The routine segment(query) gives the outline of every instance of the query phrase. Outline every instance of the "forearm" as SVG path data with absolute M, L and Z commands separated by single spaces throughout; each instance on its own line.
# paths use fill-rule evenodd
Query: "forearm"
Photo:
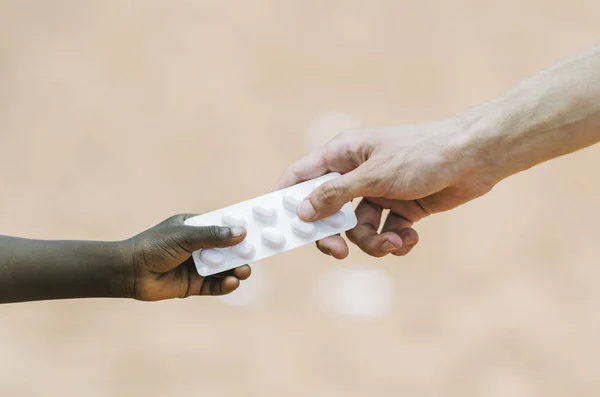
M 465 122 L 471 151 L 476 152 L 486 167 L 493 168 L 495 177 L 499 180 L 548 160 L 576 151 L 600 141 L 600 45 L 590 50 L 526 79 L 504 95 L 461 116 Z
M 40 300 L 97 297 L 130 297 L 132 293 L 123 268 L 124 260 L 119 244 L 110 242 L 72 241 L 46 241 L 0 236 L 0 303 Z

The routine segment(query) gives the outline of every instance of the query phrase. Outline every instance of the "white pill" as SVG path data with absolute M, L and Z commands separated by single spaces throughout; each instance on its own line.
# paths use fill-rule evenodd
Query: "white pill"
M 223 223 L 228 226 L 237 227 L 243 227 L 247 224 L 244 218 L 231 212 L 227 212 L 223 214 L 222 219 Z
M 325 181 L 321 181 L 323 180 L 315 182 L 313 186 L 313 190 L 314 190 L 321 186 Z
M 202 249 L 199 256 L 201 261 L 205 264 L 213 268 L 217 268 L 224 264 L 225 260 L 225 256 L 221 253 L 214 249 Z
M 255 248 L 253 244 L 248 241 L 245 240 L 240 243 L 236 245 L 231 248 L 234 253 L 240 257 L 244 259 L 249 259 L 253 257 L 255 252 Z
M 301 200 L 301 199 L 297 197 L 290 194 L 286 194 L 283 198 L 283 206 L 289 211 L 295 213 L 297 212 L 298 205 L 300 204 Z
M 270 227 L 266 227 L 262 232 L 262 239 L 264 244 L 272 248 L 281 248 L 285 243 L 285 238 L 283 234 L 275 229 Z
M 253 212 L 254 218 L 264 223 L 271 224 L 275 222 L 277 218 L 277 213 L 274 208 L 264 206 L 256 203 L 253 207 Z
M 293 232 L 297 235 L 304 238 L 308 238 L 312 237 L 315 231 L 315 227 L 314 223 L 307 222 L 303 221 L 298 218 L 293 219 L 291 224 Z
M 338 228 L 343 226 L 346 218 L 345 214 L 341 211 L 338 212 L 333 214 L 323 219 L 322 218 L 322 222 L 334 228 Z

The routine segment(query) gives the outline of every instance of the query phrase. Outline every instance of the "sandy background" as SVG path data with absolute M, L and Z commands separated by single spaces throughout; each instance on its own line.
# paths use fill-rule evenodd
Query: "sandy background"
M 354 120 L 365 125 L 412 123 L 447 116 L 496 95 L 530 73 L 590 46 L 600 38 L 597 0 L 417 1 L 36 1 L 0 0 L 0 233 L 41 238 L 118 239 L 132 235 L 175 213 L 208 211 L 268 192 L 285 166 Z M 501 184 L 488 196 L 452 212 L 433 216 L 420 224 L 421 244 L 409 257 L 375 260 L 354 249 L 349 260 L 339 263 L 309 246 L 263 262 L 246 290 L 228 300 L 199 298 L 151 304 L 110 299 L 7 305 L 0 307 L 0 396 L 294 396 L 337 397 L 372 396 L 595 396 L 600 394 L 600 296 L 598 180 L 600 146 L 540 167 Z

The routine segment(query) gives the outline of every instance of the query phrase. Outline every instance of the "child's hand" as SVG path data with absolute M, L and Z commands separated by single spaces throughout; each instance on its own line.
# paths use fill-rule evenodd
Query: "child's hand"
M 233 228 L 216 226 L 198 227 L 184 225 L 184 220 L 195 215 L 181 214 L 170 218 L 150 229 L 124 242 L 126 280 L 129 280 L 134 298 L 145 301 L 153 301 L 172 298 L 182 298 L 194 295 L 221 295 L 230 293 L 238 287 L 241 281 L 250 277 L 251 269 L 247 265 L 216 275 L 204 278 L 198 274 L 191 256 L 192 252 L 202 248 L 225 247 L 235 245 L 244 239 L 246 233 L 243 228 Z

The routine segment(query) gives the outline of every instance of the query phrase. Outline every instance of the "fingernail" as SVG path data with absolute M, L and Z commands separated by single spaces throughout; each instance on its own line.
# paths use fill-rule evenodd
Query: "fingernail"
M 399 233 L 400 238 L 401 237 L 403 244 L 403 246 L 408 246 L 416 244 L 418 241 L 418 237 L 413 234 L 409 233 L 403 234 L 405 233 Z
M 299 204 L 297 212 L 298 212 L 299 217 L 305 220 L 310 220 L 315 216 L 316 212 L 313 206 L 310 201 L 306 199 Z
M 415 239 L 411 238 L 406 238 L 408 239 L 403 239 L 403 242 L 404 246 L 408 246 L 416 244 L 417 241 Z
M 398 248 L 396 247 L 390 242 L 386 240 L 386 241 L 383 242 L 380 247 L 381 250 L 387 252 L 391 252 L 397 250 Z
M 235 237 L 239 237 L 243 235 L 244 231 L 245 230 L 241 227 L 232 227 L 231 230 L 232 236 Z

